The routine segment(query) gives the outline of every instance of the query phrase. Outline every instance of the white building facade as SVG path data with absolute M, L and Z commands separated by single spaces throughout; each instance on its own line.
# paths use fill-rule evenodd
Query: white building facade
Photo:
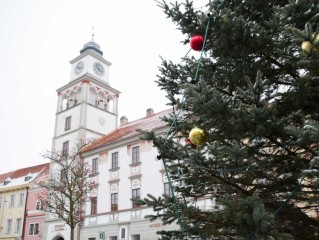
M 159 221 L 151 222 L 145 218 L 146 215 L 155 214 L 151 208 L 143 206 L 136 206 L 132 200 L 133 198 L 142 199 L 149 194 L 158 197 L 164 194 L 170 194 L 168 182 L 162 162 L 157 159 L 158 151 L 153 146 L 152 141 L 144 141 L 140 140 L 141 135 L 135 129 L 154 130 L 156 134 L 163 135 L 167 128 L 159 118 L 171 112 L 171 110 L 164 111 L 156 114 L 149 108 L 146 117 L 129 123 L 122 124 L 119 128 L 108 134 L 92 145 L 82 155 L 87 162 L 91 163 L 97 171 L 94 177 L 97 187 L 92 192 L 90 197 L 91 201 L 86 203 L 84 220 L 81 229 L 81 239 L 98 240 L 98 239 L 115 240 L 153 240 L 158 239 L 157 231 L 165 229 L 172 229 L 178 227 L 175 225 L 165 226 Z
M 155 214 L 152 208 L 145 206 L 137 206 L 131 199 L 143 199 L 149 194 L 158 197 L 164 195 L 171 195 L 168 181 L 162 161 L 157 160 L 158 152 L 151 141 L 140 140 L 141 134 L 136 129 L 151 130 L 158 136 L 165 135 L 169 127 L 160 119 L 172 112 L 172 108 L 155 114 L 152 109 L 147 109 L 145 117 L 129 123 L 126 117 L 122 117 L 118 127 L 118 104 L 120 92 L 109 85 L 109 70 L 111 63 L 103 58 L 103 54 L 99 45 L 92 40 L 84 45 L 79 56 L 70 61 L 71 67 L 70 81 L 56 91 L 58 95 L 54 135 L 52 142 L 52 151 L 59 151 L 72 154 L 72 148 L 78 143 L 92 138 L 97 140 L 80 152 L 81 156 L 92 168 L 92 179 L 97 186 L 90 193 L 89 200 L 83 204 L 84 211 L 82 223 L 78 225 L 75 231 L 75 239 L 80 240 L 154 240 L 159 238 L 157 231 L 173 229 L 179 229 L 179 225 L 173 224 L 164 226 L 160 220 L 150 222 L 145 216 Z M 42 239 L 49 240 L 64 240 L 70 238 L 70 227 L 64 222 L 53 214 L 46 214 Z M 198 207 L 209 209 L 213 203 L 208 199 L 203 199 L 197 202 Z M 62 170 L 53 161 L 50 165 L 50 175 Z
M 161 196 L 165 192 L 170 195 L 166 176 L 161 162 L 155 157 L 159 154 L 151 141 L 140 141 L 140 134 L 135 130 L 141 128 L 147 130 L 156 130 L 157 134 L 163 134 L 167 127 L 159 118 L 165 114 L 169 114 L 170 110 L 155 114 L 152 109 L 148 109 L 146 117 L 128 124 L 126 116 L 121 118 L 121 126 L 118 126 L 118 102 L 120 92 L 109 85 L 109 68 L 112 64 L 104 59 L 99 45 L 92 40 L 84 45 L 79 56 L 70 61 L 71 67 L 70 81 L 57 90 L 58 99 L 57 104 L 54 134 L 52 142 L 52 151 L 62 151 L 66 153 L 71 153 L 72 149 L 80 140 L 99 139 L 89 147 L 82 157 L 91 164 L 93 177 L 97 187 L 90 193 L 90 201 L 84 204 L 85 212 L 83 222 L 75 231 L 75 239 L 95 240 L 99 239 L 110 240 L 153 240 L 158 238 L 156 232 L 164 228 L 160 221 L 150 222 L 145 216 L 153 213 L 151 208 L 135 206 L 131 200 L 133 198 L 144 198 L 149 193 L 155 196 Z M 69 239 L 70 233 L 70 227 L 55 215 L 47 213 L 45 221 L 42 239 L 51 240 L 60 240 Z M 50 165 L 50 175 L 60 170 L 53 161 Z M 177 228 L 172 225 L 165 228 Z
M 58 99 L 57 104 L 54 134 L 52 142 L 52 151 L 63 151 L 63 153 L 71 153 L 76 144 L 82 140 L 97 139 L 112 131 L 118 127 L 118 100 L 120 92 L 109 85 L 109 68 L 112 64 L 103 58 L 103 53 L 100 49 L 100 46 L 92 40 L 85 44 L 77 57 L 70 61 L 71 67 L 70 81 L 68 83 L 57 90 Z M 43 239 L 56 240 L 69 239 L 71 228 L 53 214 L 47 214 L 46 217 L 43 235 Z M 50 166 L 50 173 L 52 174 L 59 170 L 57 165 L 52 162 Z

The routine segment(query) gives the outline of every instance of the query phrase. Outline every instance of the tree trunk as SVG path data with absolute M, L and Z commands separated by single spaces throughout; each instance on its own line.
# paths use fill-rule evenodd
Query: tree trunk
M 74 240 L 74 227 L 69 228 L 71 229 L 70 236 L 70 240 Z

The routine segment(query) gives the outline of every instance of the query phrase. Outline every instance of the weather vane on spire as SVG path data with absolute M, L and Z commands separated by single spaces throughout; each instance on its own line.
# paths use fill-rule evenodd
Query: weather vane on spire
M 92 41 L 94 41 L 94 27 L 92 27 Z

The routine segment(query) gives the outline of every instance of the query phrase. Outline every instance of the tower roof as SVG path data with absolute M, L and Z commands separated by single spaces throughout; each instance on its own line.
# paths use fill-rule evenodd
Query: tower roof
M 100 49 L 100 45 L 95 42 L 93 41 L 94 40 L 90 41 L 85 44 L 84 45 L 82 50 L 80 50 L 80 54 L 81 54 L 86 51 L 93 51 L 99 55 L 103 56 L 103 53 Z

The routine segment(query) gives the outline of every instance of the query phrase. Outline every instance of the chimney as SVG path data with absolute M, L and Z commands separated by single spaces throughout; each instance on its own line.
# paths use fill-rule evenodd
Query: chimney
M 148 117 L 154 114 L 154 110 L 151 108 L 150 108 L 146 110 L 146 117 Z
M 126 116 L 122 116 L 120 119 L 120 126 L 122 126 L 128 123 L 128 118 Z

